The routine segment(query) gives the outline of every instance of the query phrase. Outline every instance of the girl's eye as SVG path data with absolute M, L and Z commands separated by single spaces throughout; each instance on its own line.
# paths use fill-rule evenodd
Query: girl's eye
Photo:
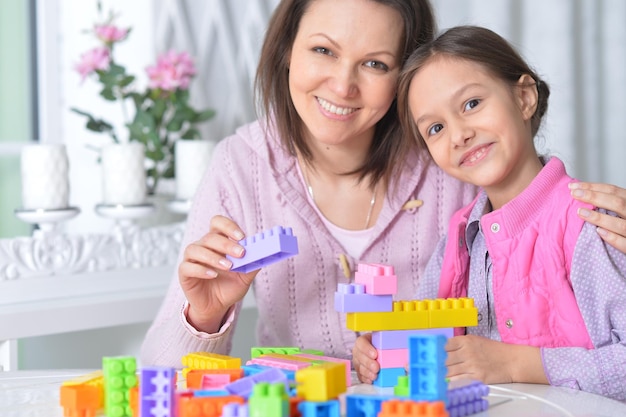
M 427 130 L 427 136 L 431 136 L 435 135 L 440 132 L 443 128 L 443 125 L 441 124 L 436 124 L 432 126 Z
M 464 110 L 470 110 L 476 107 L 480 102 L 480 100 L 478 99 L 472 99 L 467 102 L 466 102 Z
M 378 61 L 366 61 L 365 66 L 375 69 L 385 71 L 385 72 L 389 71 L 389 66 L 386 64 L 382 62 Z
M 333 55 L 332 51 L 331 50 L 324 47 L 314 47 L 313 50 L 314 51 L 321 54 L 328 55 Z

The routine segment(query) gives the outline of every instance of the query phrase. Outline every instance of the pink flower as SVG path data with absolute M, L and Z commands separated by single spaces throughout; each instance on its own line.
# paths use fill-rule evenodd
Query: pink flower
M 125 39 L 128 33 L 128 29 L 121 29 L 113 25 L 95 25 L 95 32 L 97 37 L 106 43 L 112 43 L 120 41 Z
M 108 48 L 104 47 L 97 47 L 86 52 L 81 55 L 80 62 L 75 66 L 75 70 L 80 74 L 83 80 L 91 73 L 97 70 L 104 70 L 108 69 L 110 62 L 110 52 Z
M 191 79 L 196 73 L 195 67 L 193 61 L 187 52 L 183 52 L 179 54 L 172 50 L 169 51 L 160 55 L 155 66 L 147 67 L 146 71 L 150 80 L 150 88 L 158 88 L 167 91 L 174 91 L 177 89 L 188 89 Z

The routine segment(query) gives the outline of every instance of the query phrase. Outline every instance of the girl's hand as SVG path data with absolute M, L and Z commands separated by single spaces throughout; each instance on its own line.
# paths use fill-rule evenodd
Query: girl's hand
M 357 374 L 359 380 L 363 383 L 372 384 L 376 378 L 380 369 L 378 362 L 376 360 L 377 356 L 377 352 L 371 343 L 372 337 L 371 333 L 370 333 L 357 337 L 353 350 L 352 365 Z
M 548 384 L 548 382 L 544 372 L 539 348 L 529 346 L 508 344 L 473 335 L 451 337 L 447 342 L 445 348 L 448 355 L 446 361 L 448 372 L 447 376 L 450 380 L 465 379 L 479 380 L 486 384 L 507 383 L 516 382 Z
M 226 258 L 225 254 L 238 258 L 243 256 L 244 247 L 236 243 L 245 236 L 238 225 L 230 219 L 222 216 L 216 216 L 211 219 L 209 232 L 199 240 L 188 245 L 185 249 L 183 259 L 178 269 L 180 285 L 190 305 L 187 318 L 190 324 L 197 330 L 215 334 L 219 329 L 229 308 L 244 297 L 259 270 L 248 273 L 229 272 L 232 262 Z
M 584 209 L 579 210 L 579 216 L 588 222 L 598 227 L 598 232 L 603 240 L 620 251 L 626 254 L 626 189 L 611 185 L 595 183 L 577 182 L 569 185 L 573 197 L 578 200 L 589 203 L 600 208 L 615 212 L 620 217 L 616 217 Z

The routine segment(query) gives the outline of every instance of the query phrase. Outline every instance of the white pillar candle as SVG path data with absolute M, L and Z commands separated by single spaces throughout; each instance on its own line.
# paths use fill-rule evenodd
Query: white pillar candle
M 59 144 L 34 144 L 24 146 L 21 153 L 22 206 L 23 210 L 50 209 L 63 209 L 69 206 L 69 164 L 65 145 Z
M 175 152 L 176 156 L 175 161 L 176 197 L 179 200 L 190 200 L 193 196 L 203 175 L 209 163 L 214 142 L 206 140 L 177 140 L 175 144 L 176 148 Z
M 145 152 L 143 144 L 136 142 L 121 144 L 114 144 L 108 145 L 102 148 L 101 159 L 103 187 L 103 203 L 110 205 L 137 205 L 145 203 L 147 190 L 145 166 Z

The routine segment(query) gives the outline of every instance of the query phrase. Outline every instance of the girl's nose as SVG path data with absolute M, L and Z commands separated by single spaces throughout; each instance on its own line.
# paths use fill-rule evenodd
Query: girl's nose
M 451 133 L 450 134 L 452 144 L 456 147 L 463 147 L 469 144 L 475 135 L 475 133 L 473 129 L 466 125 L 461 123 L 457 123 L 454 127 L 449 125 L 448 128 Z

